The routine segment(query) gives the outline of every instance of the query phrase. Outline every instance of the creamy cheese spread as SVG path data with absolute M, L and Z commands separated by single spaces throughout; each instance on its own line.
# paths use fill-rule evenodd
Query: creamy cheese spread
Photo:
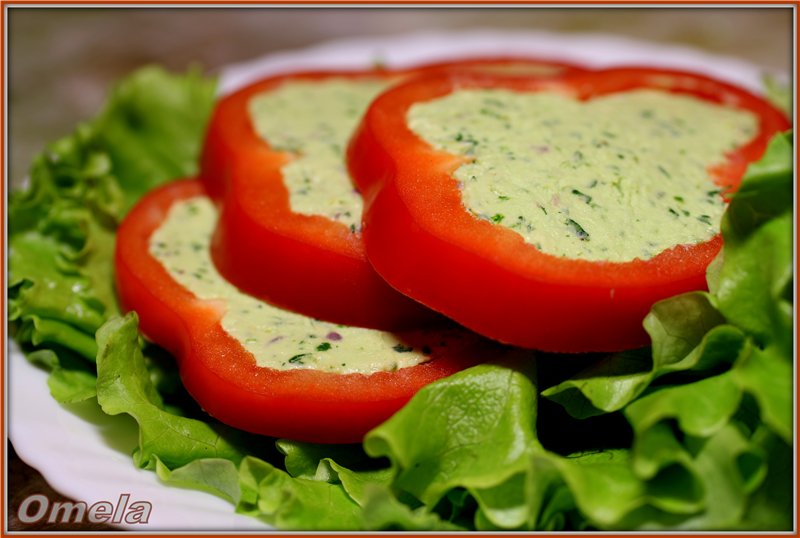
M 295 153 L 295 158 L 281 169 L 284 183 L 289 193 L 290 205 L 294 212 L 313 215 L 322 215 L 346 225 L 354 232 L 361 228 L 362 198 L 353 186 L 345 165 L 345 153 L 348 141 L 369 104 L 389 83 L 385 80 L 353 80 L 334 78 L 324 80 L 286 82 L 276 89 L 262 93 L 252 98 L 249 103 L 250 117 L 256 131 L 273 149 Z
M 724 161 L 725 153 L 751 140 L 757 131 L 757 121 L 753 114 L 689 96 L 655 90 L 639 90 L 611 94 L 582 102 L 572 97 L 551 92 L 521 93 L 505 90 L 462 89 L 437 99 L 412 105 L 406 117 L 410 130 L 436 148 L 471 159 L 455 171 L 465 208 L 477 217 L 511 229 L 543 252 L 566 258 L 618 262 L 650 258 L 675 245 L 702 243 L 717 234 L 725 204 L 707 169 Z
M 339 373 L 371 373 L 379 371 L 392 371 L 426 362 L 433 351 L 452 343 L 461 336 L 456 331 L 431 333 L 429 342 L 415 348 L 392 333 L 331 323 L 317 320 L 272 306 L 242 293 L 218 273 L 210 257 L 209 247 L 218 212 L 207 197 L 196 197 L 172 205 L 166 219 L 150 238 L 149 251 L 166 269 L 172 278 L 200 299 L 225 302 L 226 311 L 221 321 L 222 328 L 254 356 L 258 366 L 282 370 L 309 368 Z

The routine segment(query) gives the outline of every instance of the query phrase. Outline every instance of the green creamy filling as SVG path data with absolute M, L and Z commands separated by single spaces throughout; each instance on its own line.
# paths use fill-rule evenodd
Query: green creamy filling
M 281 169 L 285 185 L 289 193 L 290 205 L 294 212 L 312 215 L 321 215 L 349 226 L 352 231 L 361 229 L 362 199 L 350 181 L 345 162 L 345 152 L 348 141 L 369 104 L 389 83 L 384 80 L 365 80 L 329 79 L 324 81 L 289 81 L 276 89 L 256 96 L 249 101 L 250 116 L 256 131 L 273 149 L 295 153 L 296 157 Z
M 622 262 L 637 258 L 648 259 L 673 246 L 703 242 L 717 234 L 725 204 L 707 169 L 724 161 L 725 153 L 752 139 L 757 131 L 757 119 L 749 112 L 709 103 L 693 97 L 654 90 L 640 90 L 607 95 L 583 103 L 569 96 L 550 93 L 518 93 L 506 90 L 458 90 L 444 97 L 412 106 L 407 115 L 408 126 L 420 137 L 436 148 L 472 159 L 455 171 L 465 208 L 476 216 L 516 231 L 543 252 L 567 258 Z
M 379 371 L 390 371 L 423 363 L 436 348 L 445 347 L 460 336 L 455 332 L 431 334 L 428 342 L 416 349 L 392 333 L 356 327 L 345 326 L 317 320 L 272 306 L 240 292 L 217 272 L 209 253 L 210 240 L 217 217 L 217 210 L 207 197 L 198 197 L 173 204 L 163 224 L 150 236 L 149 252 L 165 267 L 173 279 L 201 300 L 224 301 L 226 312 L 221 322 L 222 328 L 244 346 L 254 356 L 258 366 L 279 369 L 310 368 L 339 373 L 360 373 L 367 374 Z

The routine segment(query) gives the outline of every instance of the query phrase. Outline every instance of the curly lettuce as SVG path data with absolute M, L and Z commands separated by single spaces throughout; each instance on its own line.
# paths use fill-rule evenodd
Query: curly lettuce
M 30 358 L 52 371 L 49 384 L 54 397 L 62 402 L 93 398 L 94 363 L 98 350 L 95 333 L 108 320 L 120 314 L 112 282 L 115 229 L 125 213 L 143 193 L 162 182 L 195 173 L 202 133 L 213 106 L 216 84 L 194 70 L 178 77 L 153 66 L 141 70 L 119 83 L 96 118 L 78 126 L 73 133 L 49 145 L 32 163 L 27 188 L 11 194 L 8 207 L 9 298 L 8 313 L 15 339 L 27 350 L 37 350 Z

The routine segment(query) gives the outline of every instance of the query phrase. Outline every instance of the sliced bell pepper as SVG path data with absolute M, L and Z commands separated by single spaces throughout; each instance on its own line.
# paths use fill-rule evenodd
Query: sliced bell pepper
M 226 306 L 218 301 L 201 300 L 173 279 L 163 265 L 149 251 L 149 240 L 175 202 L 206 195 L 199 181 L 176 181 L 150 192 L 128 214 L 118 230 L 115 257 L 116 285 L 123 309 L 137 311 L 143 335 L 172 353 L 177 359 L 183 384 L 204 410 L 222 422 L 243 430 L 271 436 L 323 443 L 360 442 L 366 432 L 386 419 L 401 407 L 424 385 L 505 352 L 498 345 L 468 332 L 455 329 L 459 337 L 447 340 L 447 347 L 432 347 L 429 361 L 414 366 L 369 374 L 341 374 L 308 369 L 280 370 L 258 366 L 252 354 L 222 328 L 221 322 Z M 402 340 L 415 345 L 441 338 L 443 333 L 417 332 L 400 333 Z
M 303 214 L 293 211 L 280 169 L 295 157 L 292 152 L 275 150 L 256 133 L 248 112 L 248 104 L 253 97 L 292 81 L 321 81 L 333 79 L 362 80 L 398 80 L 413 73 L 458 69 L 505 69 L 514 72 L 578 72 L 578 67 L 521 58 L 486 58 L 442 63 L 405 71 L 313 72 L 289 74 L 261 80 L 222 99 L 213 114 L 202 155 L 200 176 L 211 197 L 217 201 L 222 211 L 213 246 L 214 261 L 221 273 L 231 282 L 248 293 L 277 305 L 314 317 L 345 324 L 392 330 L 425 326 L 440 319 L 437 315 L 391 288 L 374 271 L 366 258 L 360 232 L 322 215 Z
M 687 291 L 705 289 L 705 269 L 721 248 L 721 236 L 697 244 L 672 247 L 649 259 L 618 262 L 571 259 L 548 254 L 527 243 L 513 230 L 473 216 L 465 207 L 453 172 L 470 158 L 437 150 L 417 136 L 407 125 L 407 112 L 413 104 L 428 101 L 465 88 L 503 88 L 518 92 L 561 92 L 585 101 L 597 96 L 640 88 L 665 90 L 751 111 L 758 120 L 757 135 L 747 143 L 727 154 L 724 164 L 709 170 L 710 180 L 735 190 L 747 164 L 759 158 L 772 135 L 789 127 L 789 120 L 765 101 L 734 86 L 699 75 L 658 69 L 618 68 L 550 80 L 464 75 L 422 77 L 399 85 L 375 99 L 349 145 L 349 170 L 365 199 L 364 236 L 368 257 L 379 274 L 398 290 L 483 335 L 518 346 L 561 352 L 614 351 L 648 344 L 641 322 L 656 301 Z

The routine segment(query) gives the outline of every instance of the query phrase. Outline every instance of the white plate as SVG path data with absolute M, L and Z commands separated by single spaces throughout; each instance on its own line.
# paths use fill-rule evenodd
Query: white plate
M 209 494 L 163 486 L 154 473 L 134 468 L 130 455 L 136 444 L 137 428 L 129 417 L 107 417 L 89 405 L 61 406 L 50 397 L 46 382 L 46 373 L 30 364 L 11 342 L 8 369 L 8 421 L 10 437 L 19 456 L 30 465 L 38 469 L 55 489 L 67 496 L 91 504 L 102 500 L 116 503 L 122 494 L 130 494 L 130 501 L 150 501 L 152 509 L 148 524 L 120 525 L 131 530 L 147 531 L 214 530 L 264 530 L 269 528 L 257 520 L 235 514 L 230 504 Z M 760 92 L 762 72 L 759 68 L 735 59 L 711 55 L 687 48 L 651 44 L 604 35 L 580 35 L 482 30 L 456 33 L 424 33 L 383 38 L 356 39 L 326 43 L 312 48 L 277 54 L 227 68 L 221 76 L 221 92 L 225 93 L 268 74 L 317 68 L 358 68 L 370 65 L 377 59 L 392 67 L 468 56 L 529 55 L 545 59 L 562 60 L 594 67 L 626 64 L 670 67 L 701 72 Z

